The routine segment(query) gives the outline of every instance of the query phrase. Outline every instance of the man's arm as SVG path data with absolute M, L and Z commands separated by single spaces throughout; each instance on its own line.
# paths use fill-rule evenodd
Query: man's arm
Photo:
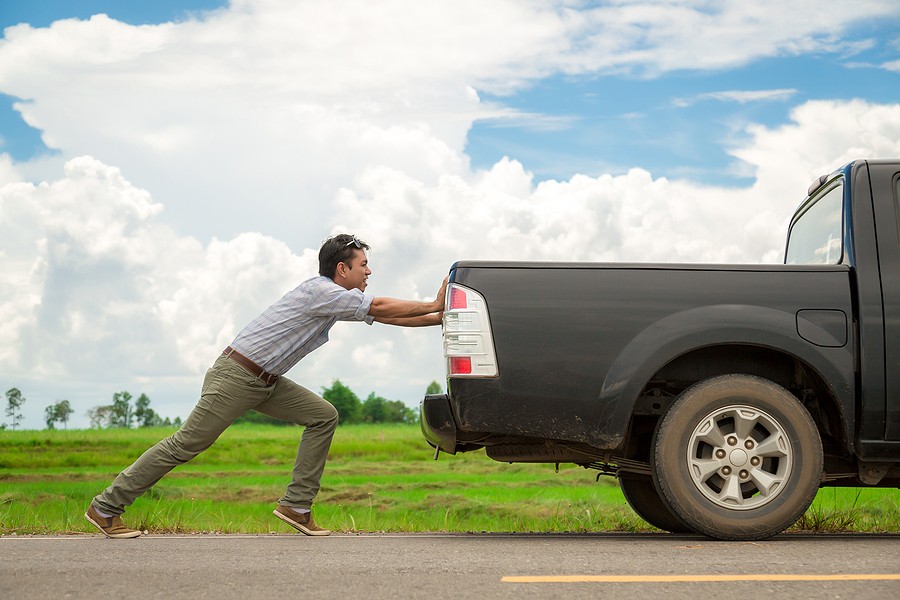
M 447 278 L 445 278 L 435 299 L 430 302 L 403 300 L 385 297 L 378 297 L 374 298 L 368 312 L 377 321 L 388 324 L 406 326 L 417 326 L 436 325 L 441 323 L 441 314 L 444 309 L 444 300 L 447 282 Z
M 442 317 L 443 311 L 414 317 L 396 318 L 380 317 L 376 317 L 375 321 L 386 324 L 408 327 L 417 327 L 437 325 L 442 324 Z

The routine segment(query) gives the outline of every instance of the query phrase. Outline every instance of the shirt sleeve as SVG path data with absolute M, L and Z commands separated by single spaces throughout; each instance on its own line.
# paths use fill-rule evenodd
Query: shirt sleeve
M 360 293 L 362 297 L 362 301 L 356 313 L 356 320 L 365 321 L 368 325 L 372 325 L 374 321 L 374 317 L 368 314 L 372 304 L 374 297 L 361 292 Z
M 374 317 L 368 314 L 374 297 L 363 293 L 358 289 L 347 290 L 336 284 L 330 282 L 314 290 L 308 308 L 310 315 L 334 317 L 343 321 L 364 321 L 370 325 L 374 322 Z

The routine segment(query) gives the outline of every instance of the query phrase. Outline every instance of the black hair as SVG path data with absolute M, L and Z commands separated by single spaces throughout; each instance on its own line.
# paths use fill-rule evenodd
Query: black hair
M 369 246 L 363 241 L 358 239 L 355 235 L 347 234 L 337 234 L 326 239 L 321 246 L 319 253 L 319 274 L 333 279 L 335 274 L 338 263 L 343 262 L 349 266 L 355 250 L 357 249 L 368 250 Z

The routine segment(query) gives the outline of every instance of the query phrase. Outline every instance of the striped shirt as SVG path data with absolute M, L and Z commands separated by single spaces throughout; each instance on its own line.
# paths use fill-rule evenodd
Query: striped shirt
M 328 332 L 337 321 L 364 321 L 371 325 L 375 318 L 367 314 L 374 298 L 355 288 L 348 291 L 325 276 L 318 276 L 303 282 L 268 308 L 241 331 L 230 346 L 271 374 L 283 375 L 308 354 L 328 341 Z

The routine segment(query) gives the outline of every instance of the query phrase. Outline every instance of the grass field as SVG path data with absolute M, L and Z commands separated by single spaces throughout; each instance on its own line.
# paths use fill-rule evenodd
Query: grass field
M 315 507 L 317 521 L 336 531 L 573 532 L 596 531 L 656 531 L 631 512 L 613 478 L 595 481 L 595 472 L 571 465 L 561 465 L 558 474 L 552 465 L 509 465 L 490 460 L 481 452 L 442 457 L 436 462 L 416 425 L 357 425 L 338 428 Z M 301 428 L 243 425 L 230 428 L 213 447 L 193 461 L 173 471 L 126 512 L 126 524 L 157 533 L 178 532 L 264 533 L 293 531 L 270 514 L 289 480 Z M 117 473 L 157 441 L 172 432 L 171 428 L 134 430 L 0 431 L 0 534 L 32 534 L 95 532 L 82 516 L 91 498 L 105 488 Z M 900 532 L 900 490 L 825 488 L 794 530 L 883 532 Z

